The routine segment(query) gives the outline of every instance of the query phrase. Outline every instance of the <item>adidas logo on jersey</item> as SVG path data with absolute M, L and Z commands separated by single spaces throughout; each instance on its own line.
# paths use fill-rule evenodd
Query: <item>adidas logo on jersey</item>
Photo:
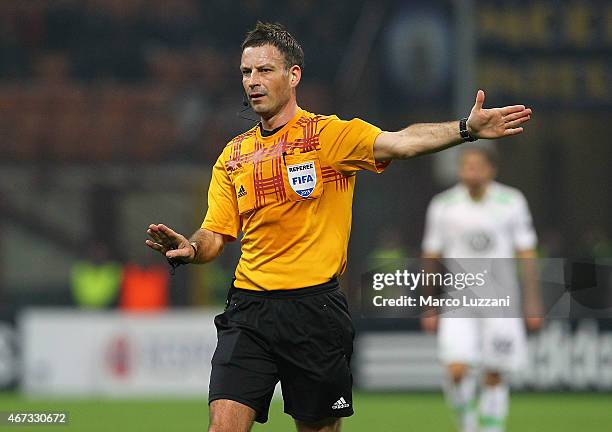
M 241 185 L 238 192 L 237 197 L 240 198 L 246 196 L 247 193 L 243 185 Z
M 332 406 L 332 409 L 340 409 L 347 408 L 350 406 L 349 402 L 348 404 L 342 396 L 340 399 L 335 402 Z

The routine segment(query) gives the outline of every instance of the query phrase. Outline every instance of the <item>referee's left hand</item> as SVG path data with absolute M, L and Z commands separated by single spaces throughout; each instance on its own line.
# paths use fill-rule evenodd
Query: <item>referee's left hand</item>
M 530 120 L 532 112 L 531 108 L 527 108 L 523 105 L 516 105 L 497 108 L 484 109 L 483 105 L 485 98 L 485 94 L 483 90 L 478 90 L 475 104 L 472 109 L 467 122 L 467 127 L 471 135 L 477 138 L 494 139 L 519 134 L 523 132 L 521 125 Z
M 175 259 L 179 259 L 185 262 L 191 262 L 195 259 L 194 250 L 191 246 L 189 240 L 184 236 L 174 231 L 163 224 L 151 224 L 147 230 L 147 234 L 152 238 L 146 240 L 145 244 L 151 248 L 163 254 L 166 258 Z

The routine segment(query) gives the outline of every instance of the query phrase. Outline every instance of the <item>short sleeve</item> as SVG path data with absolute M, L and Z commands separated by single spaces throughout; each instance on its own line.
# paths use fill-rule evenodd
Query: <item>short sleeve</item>
M 211 180 L 208 192 L 208 209 L 201 228 L 229 236 L 236 240 L 240 230 L 240 221 L 236 196 L 235 191 L 228 174 L 223 159 L 223 155 L 221 155 L 213 167 Z
M 443 240 L 442 211 L 441 204 L 434 198 L 429 205 L 427 210 L 423 241 L 422 242 L 422 251 L 426 254 L 442 254 L 444 246 Z
M 537 245 L 537 236 L 534 229 L 531 216 L 526 199 L 520 192 L 516 201 L 514 217 L 512 221 L 512 237 L 515 250 L 519 251 L 535 249 Z
M 341 120 L 333 116 L 331 120 L 324 126 L 320 134 L 321 150 L 323 156 L 336 171 L 348 175 L 360 170 L 367 170 L 375 172 L 382 172 L 389 163 L 376 163 L 374 156 L 374 143 L 377 137 L 381 133 L 381 129 L 357 118 L 347 121 Z

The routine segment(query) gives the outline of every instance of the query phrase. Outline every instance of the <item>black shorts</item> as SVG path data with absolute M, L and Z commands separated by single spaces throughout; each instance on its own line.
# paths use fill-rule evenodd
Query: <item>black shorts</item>
M 353 414 L 352 399 L 352 378 L 350 363 L 353 347 L 354 330 L 348 309 L 346 298 L 339 288 L 336 279 L 322 285 L 294 290 L 261 292 L 231 288 L 226 310 L 215 318 L 218 342 L 213 358 L 209 394 L 209 403 L 218 399 L 230 399 L 249 406 L 257 412 L 256 421 L 262 423 L 267 421 L 270 402 L 276 385 L 280 379 L 285 412 L 298 420 L 312 422 L 331 417 L 346 417 Z

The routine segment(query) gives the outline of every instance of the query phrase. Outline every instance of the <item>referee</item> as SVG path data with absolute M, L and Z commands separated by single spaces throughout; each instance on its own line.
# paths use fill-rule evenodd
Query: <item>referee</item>
M 265 423 L 275 384 L 281 383 L 285 412 L 294 418 L 298 431 L 340 431 L 341 418 L 353 415 L 351 361 L 354 333 L 345 297 L 338 287 L 337 278 L 346 268 L 355 175 L 360 170 L 382 172 L 391 160 L 408 158 L 437 151 L 478 138 L 498 138 L 522 133 L 522 123 L 530 120 L 531 110 L 521 105 L 483 110 L 484 92 L 479 91 L 468 119 L 436 124 L 415 124 L 397 132 L 386 132 L 360 119 L 342 120 L 335 116 L 313 114 L 297 106 L 296 91 L 302 75 L 304 55 L 299 43 L 280 25 L 259 22 L 243 41 L 240 67 L 243 87 L 252 108 L 261 120 L 256 126 L 231 140 L 225 147 L 214 165 L 208 195 L 208 210 L 201 228 L 188 238 L 161 224 L 150 224 L 146 244 L 175 263 L 205 263 L 217 258 L 226 242 L 235 241 L 242 231 L 241 254 L 224 313 L 214 318 L 219 340 L 213 358 L 209 393 L 210 431 L 248 432 L 254 421 Z

